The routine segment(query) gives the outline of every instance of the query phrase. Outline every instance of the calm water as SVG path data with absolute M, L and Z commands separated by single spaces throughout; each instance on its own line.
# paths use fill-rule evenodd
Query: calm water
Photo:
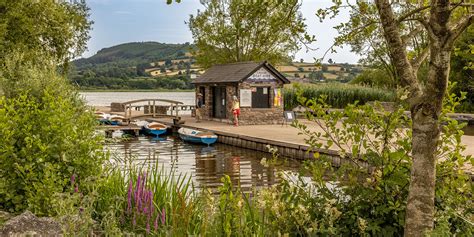
M 279 165 L 265 167 L 261 163 L 261 158 L 270 158 L 271 154 L 239 148 L 222 144 L 215 144 L 209 147 L 204 145 L 196 145 L 182 142 L 181 140 L 170 135 L 159 140 L 147 137 L 140 137 L 129 141 L 110 144 L 110 150 L 121 158 L 127 159 L 132 158 L 135 163 L 146 165 L 163 165 L 166 170 L 174 170 L 177 174 L 181 173 L 191 175 L 191 178 L 197 187 L 204 187 L 215 188 L 221 185 L 220 178 L 225 174 L 229 175 L 234 184 L 239 183 L 244 191 L 250 191 L 255 187 L 267 186 L 279 182 L 275 172 L 282 170 L 287 170 L 298 171 L 300 166 L 300 162 L 293 160 L 282 161 Z
M 182 102 L 186 105 L 194 105 L 195 101 L 194 92 L 79 92 L 85 99 L 89 105 L 98 106 L 109 106 L 113 102 L 124 102 L 133 100 L 144 99 L 152 99 L 150 98 L 159 99 L 165 99 L 174 100 Z
M 273 184 L 278 181 L 276 175 L 277 170 L 287 170 L 297 171 L 300 166 L 300 162 L 293 160 L 286 161 L 274 167 L 264 167 L 260 162 L 262 158 L 270 158 L 271 154 L 220 144 L 215 144 L 209 147 L 185 143 L 173 136 L 168 136 L 162 140 L 157 140 L 146 137 L 135 138 L 129 141 L 113 143 L 108 145 L 111 151 L 120 158 L 127 159 L 132 158 L 136 163 L 153 165 L 158 164 L 159 166 L 163 165 L 165 169 L 169 170 L 173 169 L 178 175 L 179 173 L 190 175 L 196 186 L 200 187 L 204 186 L 214 188 L 221 184 L 220 179 L 224 174 L 229 175 L 235 184 L 240 182 L 242 189 L 248 191 L 255 187 L 267 186 Z M 187 105 L 194 104 L 194 92 L 80 92 L 89 104 L 95 106 L 108 106 L 113 102 L 123 102 L 133 100 L 151 98 L 167 99 L 180 101 Z

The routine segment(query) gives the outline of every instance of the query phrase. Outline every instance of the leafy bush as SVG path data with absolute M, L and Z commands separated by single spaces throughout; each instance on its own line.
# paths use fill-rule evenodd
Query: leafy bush
M 38 215 L 54 215 L 53 203 L 55 194 L 70 191 L 71 176 L 75 178 L 76 189 L 84 190 L 87 185 L 94 181 L 94 177 L 101 173 L 102 163 L 106 157 L 102 150 L 101 139 L 95 135 L 96 121 L 92 113 L 87 111 L 87 108 L 79 97 L 66 83 L 64 78 L 56 76 L 54 70 L 46 71 L 30 69 L 14 74 L 9 74 L 7 70 L 4 71 L 4 85 L 13 85 L 9 87 L 2 87 L 7 97 L 0 98 L 0 208 L 12 212 L 17 212 L 28 209 Z M 9 75 L 21 75 L 17 78 L 9 77 Z M 29 72 L 29 80 L 25 78 Z
M 343 111 L 325 113 L 330 106 L 324 102 L 324 98 L 316 100 L 308 100 L 303 97 L 300 101 L 310 108 L 313 113 L 307 113 L 308 119 L 315 122 L 320 129 L 316 131 L 297 121 L 294 126 L 307 136 L 307 142 L 316 153 L 315 157 L 316 161 L 308 164 L 308 170 L 312 177 L 312 183 L 296 181 L 291 185 L 304 191 L 290 193 L 302 193 L 307 196 L 313 193 L 312 198 L 298 198 L 293 205 L 301 205 L 312 211 L 310 215 L 315 216 L 318 223 L 326 223 L 331 220 L 329 227 L 324 230 L 336 235 L 357 235 L 398 236 L 403 234 L 405 218 L 406 201 L 410 179 L 411 158 L 411 130 L 407 129 L 411 126 L 411 120 L 404 112 L 403 106 L 399 105 L 394 111 L 385 111 L 382 107 L 348 105 Z M 438 158 L 436 193 L 436 210 L 437 216 L 435 233 L 443 236 L 461 233 L 472 236 L 474 227 L 470 221 L 473 217 L 472 202 L 472 183 L 469 175 L 463 171 L 468 162 L 473 162 L 472 157 L 461 155 L 465 147 L 460 143 L 462 134 L 461 128 L 464 126 L 446 116 L 447 112 L 452 112 L 460 101 L 453 95 L 449 95 L 446 100 L 442 117 L 443 129 L 437 154 Z M 334 169 L 331 157 L 321 156 L 316 152 L 320 149 L 336 148 L 345 160 L 340 167 Z M 331 203 L 332 211 L 344 214 L 337 216 L 324 214 L 324 206 Z M 285 189 L 280 188 L 273 193 L 285 193 Z
M 348 105 L 357 101 L 361 104 L 364 104 L 370 101 L 380 101 L 389 102 L 395 100 L 395 95 L 393 92 L 380 89 L 348 84 L 336 83 L 329 83 L 327 84 L 320 84 L 316 85 L 310 84 L 299 85 L 289 88 L 285 88 L 284 95 L 284 106 L 286 110 L 290 110 L 301 104 L 298 102 L 297 93 L 299 89 L 301 94 L 306 98 L 317 99 L 322 95 L 326 95 L 326 102 L 334 108 L 343 108 Z

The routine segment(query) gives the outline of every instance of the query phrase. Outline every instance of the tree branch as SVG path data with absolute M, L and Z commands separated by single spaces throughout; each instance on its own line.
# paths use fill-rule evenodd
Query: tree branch
M 425 10 L 430 8 L 431 6 L 427 5 L 429 6 L 423 6 L 412 10 L 406 13 L 398 18 L 397 21 L 399 23 L 406 20 L 407 19 L 413 15 L 417 13 L 419 13 Z
M 382 23 L 385 39 L 390 52 L 390 56 L 399 75 L 399 77 L 404 86 L 408 86 L 410 94 L 409 97 L 410 104 L 413 104 L 419 97 L 422 93 L 421 86 L 417 79 L 416 75 L 408 59 L 406 48 L 406 44 L 403 43 L 400 33 L 399 25 L 395 18 L 395 16 L 389 0 L 375 0 L 376 6 Z
M 418 56 L 412 59 L 410 63 L 411 63 L 412 66 L 414 71 L 417 72 L 422 63 L 426 60 L 430 53 L 429 47 L 426 47 Z
M 447 40 L 445 45 L 448 47 L 450 47 L 454 42 L 467 27 L 474 23 L 474 14 L 468 14 L 460 19 L 457 24 L 453 25 L 449 30 L 450 34 L 449 38 Z
M 424 27 L 420 25 L 419 26 L 407 34 L 400 37 L 402 37 L 403 44 L 405 44 L 406 45 L 408 41 L 409 40 L 413 37 L 422 32 L 423 32 Z

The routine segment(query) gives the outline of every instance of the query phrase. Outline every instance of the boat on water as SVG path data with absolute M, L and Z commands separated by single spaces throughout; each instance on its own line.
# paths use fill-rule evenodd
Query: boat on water
M 122 125 L 126 120 L 126 118 L 125 117 L 120 115 L 108 114 L 101 112 L 95 112 L 96 117 L 101 125 Z
M 111 115 L 108 117 L 108 121 L 109 120 L 111 125 L 122 125 L 126 119 L 124 116 L 118 115 Z
M 146 133 L 151 135 L 158 136 L 167 132 L 168 126 L 157 122 L 152 122 L 144 125 L 143 127 Z
M 205 132 L 197 130 L 186 128 L 180 128 L 178 131 L 179 137 L 183 140 L 187 142 L 198 143 L 206 144 L 208 145 L 212 144 L 216 142 L 218 137 L 213 133 L 209 132 Z

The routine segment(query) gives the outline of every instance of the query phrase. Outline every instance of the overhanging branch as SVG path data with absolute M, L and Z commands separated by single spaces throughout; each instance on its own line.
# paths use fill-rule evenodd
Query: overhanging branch
M 426 60 L 430 53 L 429 47 L 426 47 L 417 57 L 413 58 L 410 62 L 412 66 L 414 71 L 417 72 L 419 68 L 425 60 Z
M 406 20 L 406 19 L 411 18 L 412 18 L 413 15 L 421 12 L 425 10 L 430 8 L 431 6 L 427 5 L 429 6 L 423 6 L 412 10 L 406 13 L 398 18 L 397 21 L 399 23 Z
M 449 48 L 465 29 L 467 28 L 472 24 L 474 23 L 474 14 L 471 13 L 463 17 L 459 20 L 457 24 L 456 24 L 449 28 L 450 35 L 445 45 Z

